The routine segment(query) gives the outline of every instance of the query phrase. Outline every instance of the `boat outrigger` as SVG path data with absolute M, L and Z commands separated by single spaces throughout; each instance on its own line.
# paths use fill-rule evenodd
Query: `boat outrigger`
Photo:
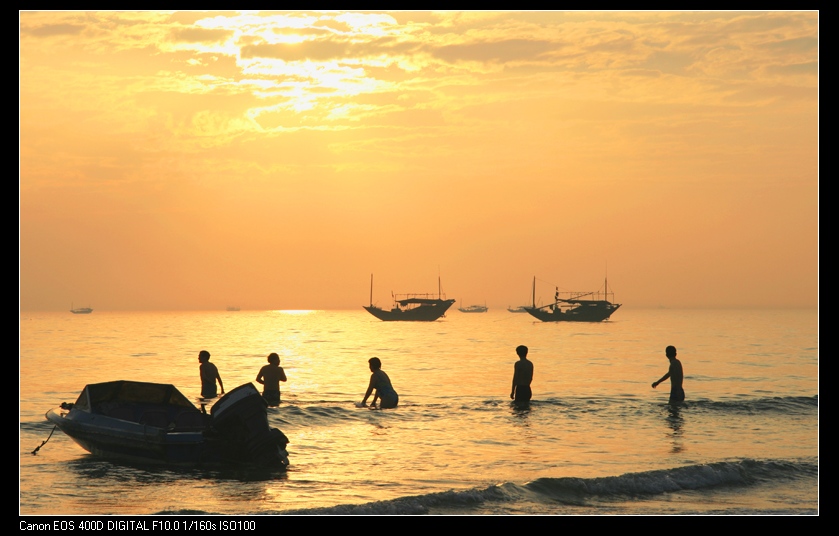
M 434 321 L 443 316 L 455 301 L 454 299 L 446 299 L 441 291 L 440 277 L 438 277 L 438 293 L 436 298 L 431 294 L 399 294 L 393 295 L 394 305 L 389 311 L 373 305 L 372 294 L 373 277 L 371 273 L 370 305 L 363 308 L 382 321 Z
M 525 309 L 532 316 L 544 322 L 570 321 L 585 322 L 600 322 L 608 319 L 621 305 L 608 300 L 614 300 L 614 292 L 609 292 L 607 279 L 604 283 L 604 291 L 586 292 L 560 292 L 557 286 L 553 303 L 537 307 L 535 300 L 535 278 L 534 276 L 533 289 L 533 304 Z

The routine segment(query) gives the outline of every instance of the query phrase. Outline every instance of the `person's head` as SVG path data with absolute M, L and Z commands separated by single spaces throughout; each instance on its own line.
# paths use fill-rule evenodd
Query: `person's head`
M 202 363 L 209 361 L 210 357 L 210 353 L 206 350 L 202 350 L 199 354 L 198 360 Z
M 268 363 L 272 364 L 279 365 L 280 361 L 279 355 L 276 353 L 270 353 L 267 357 L 267 359 Z
M 676 357 L 677 353 L 676 347 L 671 345 L 666 347 L 666 352 L 665 350 L 666 356 L 670 359 L 672 359 Z
M 516 348 L 516 352 L 519 357 L 523 359 L 526 358 L 528 351 L 528 347 L 524 346 L 525 345 L 521 345 Z
M 371 371 L 373 371 L 381 369 L 382 363 L 381 365 L 381 360 L 377 357 L 373 357 L 368 360 L 369 366 Z

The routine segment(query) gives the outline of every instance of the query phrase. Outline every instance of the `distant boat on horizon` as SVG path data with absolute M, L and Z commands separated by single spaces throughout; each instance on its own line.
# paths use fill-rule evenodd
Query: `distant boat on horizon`
M 227 306 L 226 310 L 229 311 L 240 311 L 240 307 L 236 306 Z
M 488 307 L 484 304 L 485 305 L 474 305 L 463 307 L 458 308 L 459 311 L 465 313 L 484 313 L 488 311 Z
M 373 275 L 371 275 L 370 305 L 362 307 L 377 318 L 383 321 L 434 321 L 442 317 L 455 301 L 454 299 L 447 299 L 442 295 L 440 279 L 438 276 L 438 294 L 435 299 L 432 294 L 393 294 L 394 304 L 390 310 L 386 310 L 373 305 L 372 299 Z
M 74 314 L 89 314 L 93 312 L 93 309 L 89 307 L 75 308 L 74 307 L 72 303 L 71 304 L 71 308 L 70 312 Z
M 508 306 L 507 311 L 513 313 L 527 313 L 527 307 L 525 306 L 520 306 L 516 307 Z

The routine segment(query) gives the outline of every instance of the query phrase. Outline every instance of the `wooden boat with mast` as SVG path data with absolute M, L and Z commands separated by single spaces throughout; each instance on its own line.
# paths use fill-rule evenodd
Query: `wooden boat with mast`
M 395 303 L 390 310 L 383 309 L 373 305 L 372 297 L 373 277 L 371 273 L 370 305 L 363 308 L 382 321 L 434 321 L 443 316 L 455 301 L 454 299 L 446 299 L 441 290 L 441 282 L 438 276 L 438 293 L 435 299 L 434 294 L 392 294 Z
M 613 303 L 614 297 L 614 292 L 609 292 L 607 280 L 604 280 L 604 286 L 603 291 L 585 292 L 560 292 L 557 286 L 553 303 L 537 307 L 535 299 L 535 285 L 536 281 L 534 276 L 533 287 L 533 304 L 525 309 L 530 315 L 544 322 L 570 321 L 583 322 L 600 322 L 608 319 L 622 304 Z

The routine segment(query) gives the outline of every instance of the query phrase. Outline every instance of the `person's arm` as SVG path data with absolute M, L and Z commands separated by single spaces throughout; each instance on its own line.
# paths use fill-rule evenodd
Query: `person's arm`
M 376 378 L 375 374 L 372 374 L 368 388 L 362 401 L 362 405 L 366 407 L 367 400 L 372 393 L 375 387 L 376 383 Z M 376 399 L 378 395 L 374 399 L 374 404 Z
M 513 399 L 515 398 L 515 394 L 516 390 L 518 374 L 519 374 L 518 366 L 514 366 L 514 374 L 512 382 L 512 386 L 511 391 L 510 398 Z
M 280 381 L 285 382 L 287 381 L 286 374 L 285 376 L 284 370 L 281 366 L 280 368 Z
M 661 383 L 670 377 L 670 371 L 667 372 L 662 378 L 657 381 L 652 383 L 652 387 L 655 388 Z
M 255 381 L 261 384 L 264 384 L 264 378 L 263 369 L 260 369 Z
M 220 386 L 221 392 L 221 394 L 224 394 L 225 391 L 224 390 L 223 383 L 219 373 L 217 371 L 216 379 L 217 379 Z

